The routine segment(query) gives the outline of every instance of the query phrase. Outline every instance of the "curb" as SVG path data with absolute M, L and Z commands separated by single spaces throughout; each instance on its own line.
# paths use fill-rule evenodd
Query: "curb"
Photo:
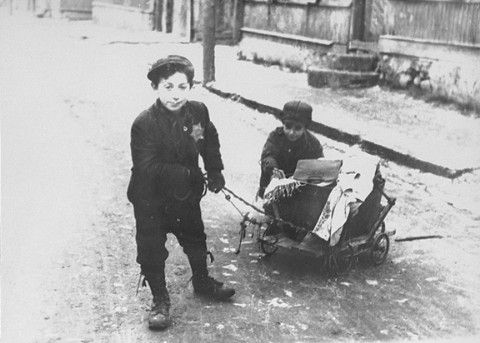
M 444 177 L 454 179 L 466 173 L 472 172 L 476 168 L 454 169 L 419 159 L 413 156 L 392 149 L 388 147 L 363 138 L 359 135 L 349 133 L 321 123 L 313 121 L 309 129 L 314 132 L 325 136 L 331 139 L 350 145 L 358 145 L 363 151 L 414 169 Z M 282 112 L 279 108 L 274 107 L 260 103 L 254 100 L 245 98 L 238 94 L 223 91 L 217 88 L 212 84 L 208 84 L 203 87 L 212 93 L 224 98 L 236 101 L 248 107 L 264 113 L 272 114 L 278 119 L 280 119 Z
M 338 88 L 340 87 L 345 88 L 368 87 L 372 87 L 378 83 L 379 79 L 379 73 L 372 71 L 357 71 L 341 70 L 313 67 L 312 67 L 307 69 L 308 80 L 307 82 L 309 86 L 320 88 L 325 87 Z

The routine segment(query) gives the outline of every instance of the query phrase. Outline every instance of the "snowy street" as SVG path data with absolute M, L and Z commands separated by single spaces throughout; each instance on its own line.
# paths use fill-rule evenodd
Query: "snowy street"
M 154 101 L 154 95 L 145 76 L 149 64 L 165 53 L 183 53 L 200 66 L 201 50 L 198 44 L 147 41 L 136 44 L 122 43 L 122 32 L 95 26 L 90 22 L 43 20 L 0 13 L 1 134 L 2 138 L 1 327 L 1 342 L 156 342 L 160 341 L 243 342 L 379 340 L 401 340 L 470 337 L 480 330 L 480 270 L 478 266 L 480 248 L 479 170 L 451 180 L 384 161 L 382 167 L 388 193 L 397 198 L 397 204 L 387 218 L 386 226 L 397 231 L 395 238 L 437 234 L 443 238 L 392 243 L 387 261 L 377 268 L 360 263 L 347 274 L 331 279 L 312 258 L 286 252 L 263 259 L 258 245 L 247 238 L 239 255 L 233 254 L 238 242 L 239 214 L 221 195 L 209 194 L 201 201 L 209 246 L 215 255 L 212 274 L 238 290 L 232 303 L 220 304 L 198 299 L 193 295 L 187 259 L 173 236 L 168 241 L 167 281 L 172 300 L 173 326 L 164 332 L 149 332 L 146 320 L 151 298 L 148 289 L 142 287 L 136 297 L 139 268 L 135 261 L 136 252 L 133 210 L 125 195 L 130 174 L 130 127 L 134 118 Z M 260 152 L 269 132 L 281 124 L 273 116 L 250 109 L 234 101 L 223 99 L 196 85 L 191 96 L 205 103 L 219 132 L 227 187 L 251 201 L 258 185 Z M 338 157 L 350 148 L 346 145 L 318 135 L 327 157 Z

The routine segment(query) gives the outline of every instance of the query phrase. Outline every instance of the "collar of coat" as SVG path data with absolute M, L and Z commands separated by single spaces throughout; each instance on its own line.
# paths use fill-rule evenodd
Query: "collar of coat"
M 180 110 L 177 114 L 167 109 L 164 104 L 159 100 L 161 99 L 157 99 L 153 106 L 154 108 L 154 113 L 158 115 L 162 115 L 165 116 L 172 121 L 176 121 L 180 118 L 185 118 L 185 113 L 187 112 L 187 108 L 189 105 L 188 100 L 186 103 Z
M 284 132 L 283 127 L 277 127 L 276 132 L 276 134 L 280 136 L 284 140 L 286 145 L 289 147 L 293 148 L 297 148 L 303 146 L 310 146 L 311 144 L 310 133 L 306 129 L 303 135 L 296 141 L 292 142 L 286 137 Z
M 190 134 L 192 131 L 193 118 L 191 114 L 191 104 L 187 101 L 185 105 L 181 108 L 179 112 L 177 113 L 172 112 L 166 108 L 164 104 L 158 99 L 157 99 L 153 106 L 153 112 L 154 116 L 162 117 L 166 118 L 172 127 Z

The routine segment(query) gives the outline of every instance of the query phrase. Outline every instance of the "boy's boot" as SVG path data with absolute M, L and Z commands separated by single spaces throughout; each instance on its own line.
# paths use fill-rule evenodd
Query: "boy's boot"
M 170 318 L 169 314 L 170 304 L 170 300 L 168 292 L 166 286 L 164 273 L 146 273 L 145 277 L 150 287 L 153 297 L 153 304 L 150 310 L 148 320 L 149 328 L 153 330 L 162 330 L 167 328 L 170 324 Z
M 194 292 L 198 295 L 204 296 L 215 300 L 222 301 L 227 300 L 235 294 L 235 289 L 224 287 L 222 282 L 217 281 L 208 275 L 206 259 L 206 253 L 202 251 L 200 252 L 191 253 L 187 255 L 191 266 L 193 276 L 192 277 L 192 281 Z

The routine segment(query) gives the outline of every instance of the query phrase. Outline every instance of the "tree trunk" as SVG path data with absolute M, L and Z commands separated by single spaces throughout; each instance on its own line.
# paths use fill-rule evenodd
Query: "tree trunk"
M 215 80 L 215 12 L 215 4 L 216 0 L 205 0 L 203 3 L 203 38 L 202 36 L 203 44 L 203 82 L 204 86 L 207 83 Z

